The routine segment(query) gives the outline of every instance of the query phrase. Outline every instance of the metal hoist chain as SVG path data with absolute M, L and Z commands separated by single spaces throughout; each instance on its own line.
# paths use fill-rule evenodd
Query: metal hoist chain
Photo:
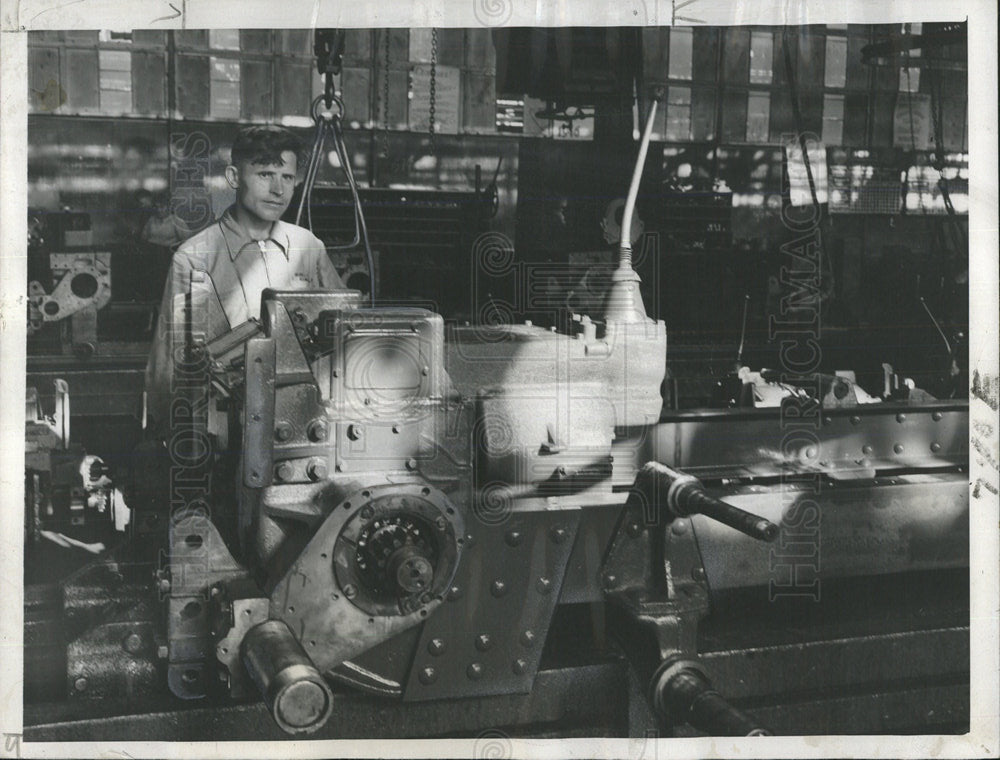
M 435 119 L 436 103 L 436 77 L 437 45 L 438 41 L 436 28 L 432 28 L 431 33 L 431 50 L 430 73 L 429 126 L 429 130 L 432 150 L 434 146 L 436 127 Z
M 388 140 L 389 126 L 389 116 L 388 112 L 390 79 L 390 29 L 384 30 L 384 64 L 383 99 L 383 119 L 382 142 L 381 156 L 387 159 L 389 152 Z

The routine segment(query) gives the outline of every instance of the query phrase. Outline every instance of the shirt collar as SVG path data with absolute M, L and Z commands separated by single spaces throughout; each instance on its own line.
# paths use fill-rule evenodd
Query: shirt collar
M 235 218 L 235 205 L 229 207 L 219 220 L 219 225 L 231 259 L 235 260 L 248 245 L 257 245 L 258 241 L 250 237 L 242 226 Z M 290 244 L 288 232 L 285 223 L 281 220 L 276 220 L 272 225 L 266 240 L 271 241 L 279 247 L 284 255 L 288 257 Z

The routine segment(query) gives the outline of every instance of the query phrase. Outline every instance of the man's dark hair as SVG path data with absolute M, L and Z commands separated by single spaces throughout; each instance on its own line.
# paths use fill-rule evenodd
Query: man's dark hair
M 275 126 L 250 126 L 240 130 L 233 142 L 231 152 L 231 163 L 237 166 L 245 162 L 258 165 L 275 164 L 282 164 L 282 152 L 291 151 L 296 155 L 298 168 L 304 164 L 303 144 L 295 134 L 281 127 Z

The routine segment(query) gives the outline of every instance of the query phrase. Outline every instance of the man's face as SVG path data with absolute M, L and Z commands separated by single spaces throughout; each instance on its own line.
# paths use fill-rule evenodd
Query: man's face
M 272 222 L 281 218 L 290 203 L 295 185 L 297 166 L 297 156 L 291 151 L 286 151 L 281 154 L 282 164 L 258 164 L 247 162 L 238 167 L 237 202 L 246 212 L 263 221 Z

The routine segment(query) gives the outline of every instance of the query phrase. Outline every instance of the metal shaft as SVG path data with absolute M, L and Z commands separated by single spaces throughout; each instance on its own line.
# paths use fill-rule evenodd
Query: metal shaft
M 684 514 L 701 514 L 723 523 L 747 535 L 759 540 L 770 542 L 776 538 L 779 527 L 767 519 L 730 505 L 705 493 L 699 482 L 688 482 L 680 485 L 677 491 L 677 498 L 678 511 Z
M 769 731 L 744 712 L 734 707 L 714 689 L 710 680 L 697 662 L 684 660 L 671 663 L 660 670 L 653 684 L 653 703 L 658 715 L 670 725 L 685 722 L 710 736 L 756 736 L 771 735 Z
M 250 629 L 243 640 L 243 660 L 248 672 L 259 688 L 275 720 L 284 731 L 291 734 L 311 733 L 325 724 L 332 712 L 332 694 L 327 684 L 286 624 L 279 620 L 269 620 Z

